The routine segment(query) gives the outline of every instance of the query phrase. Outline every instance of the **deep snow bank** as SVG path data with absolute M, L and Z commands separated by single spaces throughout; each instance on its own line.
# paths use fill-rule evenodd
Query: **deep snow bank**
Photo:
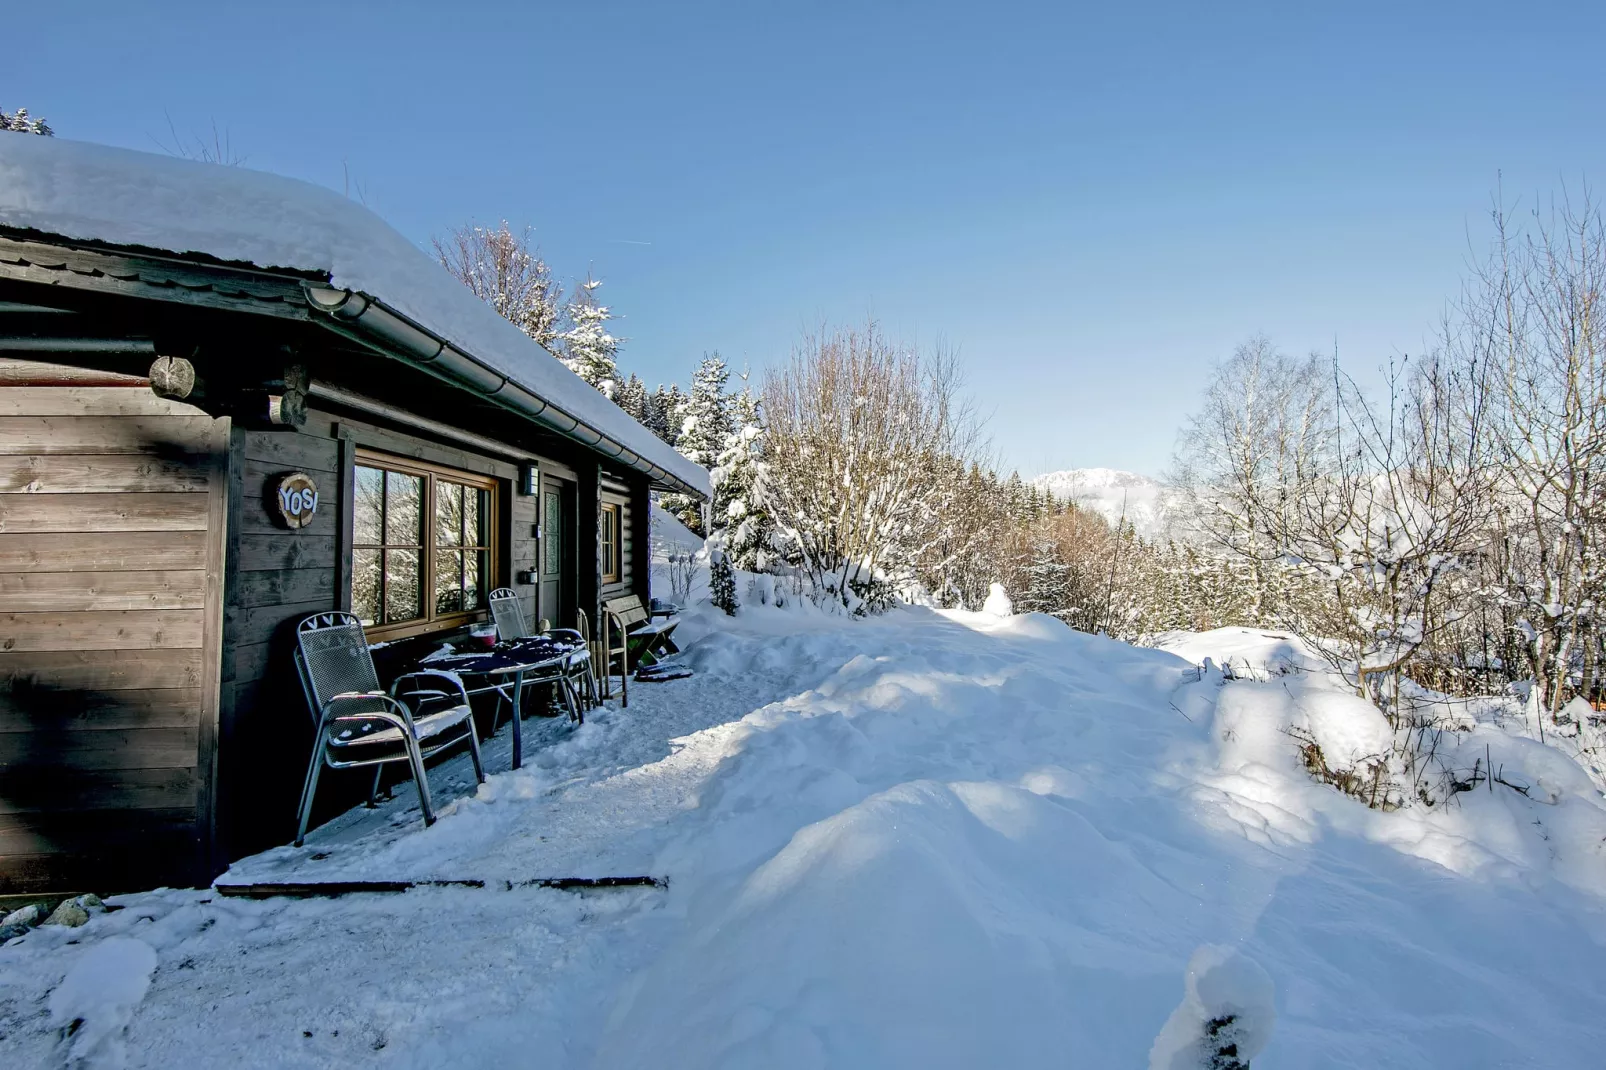
M 1186 658 L 1079 634 L 1048 618 L 902 610 L 865 622 L 762 607 L 731 618 L 694 610 L 683 627 L 695 678 L 633 689 L 631 709 L 597 712 L 582 729 L 530 723 L 531 764 L 506 774 L 505 732 L 486 749 L 493 780 L 423 831 L 406 799 L 319 830 L 302 852 L 280 849 L 241 865 L 238 878 L 304 879 L 655 872 L 673 877 L 668 893 L 586 896 L 436 889 L 392 898 L 246 903 L 179 891 L 138 896 L 74 933 L 85 942 L 136 935 L 161 961 L 127 1031 L 131 1066 L 541 1065 L 627 1067 L 1168 1066 L 1203 1050 L 1210 1016 L 1232 1011 L 1258 1067 L 1595 1066 L 1605 1040 L 1599 799 L 1558 774 L 1556 799 L 1484 792 L 1444 811 L 1379 814 L 1308 779 L 1285 728 L 1314 708 L 1346 732 L 1355 718 L 1313 680 L 1228 681 L 1197 663 L 1256 653 L 1249 636 L 1195 636 Z M 68 967 L 63 934 L 36 933 L 0 951 L 0 1063 L 32 1065 L 53 1048 L 42 1007 Z M 1534 767 L 1513 747 L 1509 765 Z
M 1192 1040 L 1177 1019 L 1230 1000 L 1220 991 L 1254 970 L 1228 971 L 1200 989 L 1200 946 L 1237 948 L 1267 982 L 1238 997 L 1245 1051 L 1264 1045 L 1267 1066 L 1582 1065 L 1601 1038 L 1602 985 L 1587 964 L 1600 952 L 1600 901 L 1555 881 L 1560 869 L 1526 850 L 1546 840 L 1515 828 L 1528 801 L 1505 798 L 1439 814 L 1376 814 L 1306 778 L 1284 727 L 1300 719 L 1357 751 L 1379 744 L 1377 711 L 1334 690 L 1299 696 L 1280 685 L 1203 679 L 1182 660 L 1074 633 L 1045 617 L 929 616 L 903 611 L 906 629 L 891 628 L 820 687 L 753 714 L 723 740 L 720 766 L 659 858 L 686 882 L 661 950 L 621 994 L 598 1052 L 599 1065 L 834 1067 L 1026 1065 L 1144 1066 L 1182 1066 Z M 1599 849 L 1573 829 L 1565 851 L 1602 888 Z M 1202 687 L 1204 717 L 1190 721 L 1175 701 Z M 1269 1037 L 1274 990 L 1283 1005 L 1282 1022 Z M 1241 638 L 1236 655 L 1267 654 Z M 1505 866 L 1477 864 L 1498 849 Z

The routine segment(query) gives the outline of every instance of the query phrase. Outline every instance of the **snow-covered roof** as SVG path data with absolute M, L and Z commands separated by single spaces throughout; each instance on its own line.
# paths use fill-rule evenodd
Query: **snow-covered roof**
M 275 174 L 57 138 L 0 135 L 0 226 L 30 229 L 65 238 L 212 258 L 266 269 L 327 276 L 333 286 L 369 296 L 692 487 L 709 491 L 708 473 L 668 446 L 451 277 L 435 260 L 367 208 L 326 188 Z

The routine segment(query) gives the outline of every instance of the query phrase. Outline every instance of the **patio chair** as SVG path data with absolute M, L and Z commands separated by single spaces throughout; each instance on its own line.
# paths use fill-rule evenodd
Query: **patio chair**
M 490 610 L 500 641 L 505 642 L 538 634 L 547 635 L 572 641 L 580 645 L 566 660 L 563 671 L 573 694 L 580 696 L 587 709 L 597 706 L 597 684 L 592 669 L 590 646 L 586 636 L 576 629 L 552 628 L 544 618 L 539 633 L 532 633 L 527 626 L 521 603 L 516 593 L 511 588 L 500 588 L 491 592 L 489 599 Z M 540 683 L 540 679 L 529 679 L 525 683 Z
M 360 620 L 347 612 L 329 612 L 310 615 L 298 623 L 295 663 L 317 731 L 300 804 L 296 847 L 304 843 L 320 772 L 325 765 L 336 769 L 375 766 L 368 804 L 374 805 L 385 764 L 407 762 L 415 782 L 426 827 L 435 821 L 424 761 L 466 739 L 479 783 L 485 780 L 478 739 L 466 693 L 460 680 L 451 674 L 424 669 L 398 676 L 388 693 L 381 688 Z M 446 690 L 418 689 L 415 684 L 426 678 L 441 682 Z

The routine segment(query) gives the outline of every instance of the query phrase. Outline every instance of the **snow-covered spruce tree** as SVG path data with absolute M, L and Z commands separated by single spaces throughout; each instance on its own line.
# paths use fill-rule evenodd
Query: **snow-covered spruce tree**
M 681 427 L 676 446 L 681 453 L 698 464 L 711 465 L 721 450 L 732 428 L 729 397 L 726 392 L 730 374 L 725 363 L 716 352 L 705 357 L 694 373 L 691 390 L 681 414 Z
M 649 396 L 643 382 L 636 374 L 632 373 L 619 387 L 613 400 L 629 415 L 639 423 L 650 427 L 648 413 Z
M 774 522 L 768 510 L 768 467 L 765 457 L 765 441 L 760 402 L 749 390 L 744 389 L 732 402 L 733 429 L 727 436 L 725 446 L 710 474 L 714 492 L 710 512 L 712 526 L 722 534 L 724 548 L 735 568 L 750 572 L 770 572 L 775 557 Z
M 1106 629 L 1107 608 L 1111 600 L 1111 562 L 1116 558 L 1116 537 L 1110 525 L 1099 514 L 1073 505 L 1033 525 L 1017 529 L 1012 572 L 1005 585 L 1021 593 L 1018 602 L 1021 609 L 1051 614 L 1078 630 L 1095 632 Z
M 0 130 L 47 136 L 54 136 L 54 131 L 43 118 L 31 118 L 26 108 L 18 108 L 15 112 L 9 113 L 0 108 Z
M 720 540 L 717 536 L 709 541 L 709 558 L 710 564 L 709 587 L 711 603 L 729 615 L 734 616 L 739 606 L 731 563 L 722 547 Z
M 556 338 L 558 358 L 572 371 L 611 399 L 618 388 L 617 351 L 621 340 L 610 334 L 606 326 L 612 318 L 611 310 L 597 301 L 596 292 L 601 286 L 601 281 L 588 277 L 577 289 L 567 307 L 566 311 L 569 327 Z
M 550 351 L 557 352 L 557 339 L 563 328 L 562 289 L 532 241 L 532 230 L 529 226 L 516 235 L 505 220 L 495 229 L 465 225 L 432 242 L 440 264 L 503 317 Z
M 672 393 L 669 401 L 678 411 L 671 413 L 679 418 L 679 429 L 674 445 L 679 452 L 695 463 L 711 469 L 715 467 L 732 429 L 729 398 L 726 392 L 730 371 L 716 352 L 705 357 L 694 373 L 690 395 L 677 407 Z M 670 494 L 661 499 L 662 506 L 675 515 L 690 529 L 700 535 L 708 535 L 703 526 L 702 503 L 690 496 Z
M 666 389 L 661 383 L 649 397 L 646 412 L 648 428 L 663 441 L 672 446 L 677 446 L 686 398 L 677 385 L 672 383 Z

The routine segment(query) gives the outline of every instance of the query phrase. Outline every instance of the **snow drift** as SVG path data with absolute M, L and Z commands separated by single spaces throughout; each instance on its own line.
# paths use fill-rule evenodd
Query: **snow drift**
M 493 1063 L 631 1068 L 1053 1065 L 1203 1070 L 1228 1042 L 1259 1068 L 1593 1066 L 1606 1039 L 1606 980 L 1598 966 L 1606 934 L 1606 810 L 1587 776 L 1514 740 L 1487 739 L 1509 768 L 1554 791 L 1467 793 L 1456 807 L 1375 812 L 1309 778 L 1284 727 L 1303 722 L 1360 751 L 1370 745 L 1367 712 L 1324 693 L 1320 681 L 1229 679 L 1199 662 L 1298 656 L 1282 637 L 1235 631 L 1172 639 L 1187 657 L 1076 633 L 1049 617 L 900 609 L 875 620 L 830 619 L 803 606 L 691 613 L 682 628 L 695 678 L 632 689 L 630 710 L 600 711 L 581 728 L 531 725 L 533 760 L 450 805 L 430 830 L 407 818 L 408 795 L 319 829 L 302 852 L 282 848 L 238 865 L 229 880 L 666 873 L 669 890 L 586 895 L 433 889 L 388 898 L 244 903 L 179 891 L 132 897 L 79 931 L 86 942 L 138 933 L 164 961 L 126 1032 L 130 1064 L 478 1066 Z M 62 936 L 38 930 L 0 952 L 0 1059 L 26 1065 L 50 1047 L 31 1021 L 15 1014 L 58 983 Z M 505 734 L 486 748 L 490 770 L 506 769 Z

